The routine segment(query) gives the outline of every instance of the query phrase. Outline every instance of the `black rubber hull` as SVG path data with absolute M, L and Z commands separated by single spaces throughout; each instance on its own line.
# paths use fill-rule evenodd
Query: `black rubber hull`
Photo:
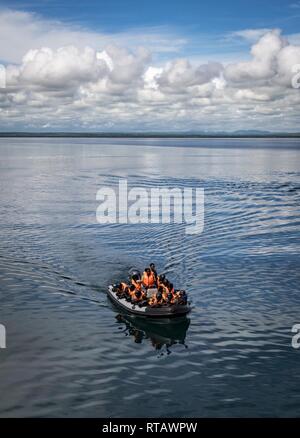
M 118 299 L 116 295 L 113 291 L 110 285 L 107 292 L 109 297 L 115 305 L 124 311 L 129 313 L 135 315 L 153 318 L 171 318 L 183 316 L 187 314 L 191 311 L 190 305 L 176 305 L 157 307 L 147 307 L 149 306 L 141 307 L 137 306 L 130 303 L 124 299 Z

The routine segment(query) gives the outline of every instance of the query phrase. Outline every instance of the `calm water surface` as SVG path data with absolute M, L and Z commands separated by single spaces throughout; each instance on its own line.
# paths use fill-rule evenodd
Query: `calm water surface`
M 2 139 L 0 143 L 0 322 L 7 328 L 7 349 L 0 349 L 0 416 L 113 416 L 300 416 L 300 351 L 291 347 L 291 326 L 300 322 L 299 268 L 300 194 L 300 140 L 174 139 Z M 186 235 L 184 224 L 99 225 L 95 218 L 97 190 L 103 185 L 116 186 L 120 177 L 127 178 L 130 186 L 151 187 L 205 187 L 205 228 L 201 235 Z M 194 306 L 189 318 L 168 324 L 128 318 L 118 312 L 107 299 L 106 290 L 110 283 L 125 278 L 129 267 L 143 267 L 153 260 L 179 286 L 187 289 Z

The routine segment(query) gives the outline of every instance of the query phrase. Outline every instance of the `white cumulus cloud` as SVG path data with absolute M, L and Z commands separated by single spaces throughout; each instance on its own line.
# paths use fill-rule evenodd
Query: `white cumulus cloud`
M 300 64 L 300 45 L 290 42 L 282 36 L 279 30 L 240 31 L 240 36 L 254 41 L 247 61 L 225 63 L 209 61 L 198 64 L 184 57 L 157 62 L 157 52 L 146 45 L 140 44 L 144 38 L 136 38 L 137 47 L 133 47 L 128 34 L 121 45 L 115 37 L 96 34 L 66 26 L 61 23 L 43 22 L 29 14 L 8 11 L 0 13 L 0 57 L 6 60 L 6 88 L 0 88 L 0 129 L 8 129 L 71 129 L 75 130 L 88 129 L 100 131 L 104 129 L 125 130 L 141 129 L 150 130 L 215 130 L 260 129 L 297 130 L 299 125 L 300 92 L 291 85 L 295 65 Z M 11 55 L 8 48 L 8 41 L 11 48 Z

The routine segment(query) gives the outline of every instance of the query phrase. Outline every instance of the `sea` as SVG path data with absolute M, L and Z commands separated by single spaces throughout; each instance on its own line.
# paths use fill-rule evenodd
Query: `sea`
M 271 417 L 300 417 L 300 348 L 296 336 L 300 321 L 300 138 L 127 138 L 0 138 L 0 321 L 3 339 L 0 351 L 0 417 L 6 417 Z M 152 188 L 204 190 L 203 226 L 198 233 L 188 234 L 187 223 L 171 222 L 99 223 L 96 213 L 100 203 L 97 193 L 103 187 L 117 190 L 120 181 L 126 181 L 128 188 L 142 188 L 149 192 Z M 130 268 L 142 270 L 152 262 L 178 288 L 186 290 L 193 311 L 186 317 L 163 320 L 150 320 L 125 314 L 111 303 L 107 295 L 108 285 L 127 280 Z

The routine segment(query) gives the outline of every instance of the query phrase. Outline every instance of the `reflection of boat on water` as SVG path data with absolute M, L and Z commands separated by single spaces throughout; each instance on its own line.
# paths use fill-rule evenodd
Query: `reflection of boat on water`
M 171 353 L 169 349 L 172 345 L 181 344 L 186 347 L 185 342 L 186 335 L 190 322 L 189 318 L 185 317 L 166 319 L 160 320 L 147 318 L 147 319 L 126 314 L 118 314 L 116 317 L 117 321 L 125 325 L 124 333 L 133 337 L 135 343 L 141 343 L 148 339 L 156 350 L 161 350 L 165 345 L 167 354 Z

